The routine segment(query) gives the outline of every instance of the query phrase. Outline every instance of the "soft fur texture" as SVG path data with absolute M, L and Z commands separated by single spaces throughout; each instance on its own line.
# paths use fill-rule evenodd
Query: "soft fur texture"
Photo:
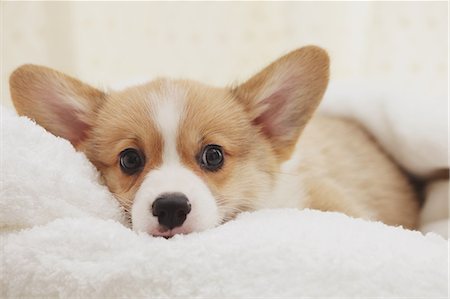
M 11 96 L 18 114 L 29 117 L 53 134 L 67 139 L 97 167 L 105 184 L 127 211 L 134 230 L 147 232 L 155 236 L 172 236 L 178 233 L 199 232 L 234 218 L 239 212 L 270 208 L 310 208 L 325 211 L 343 212 L 349 216 L 417 229 L 420 202 L 405 175 L 364 130 L 352 121 L 339 118 L 313 116 L 326 89 L 329 75 L 329 58 L 326 51 L 316 46 L 304 46 L 280 57 L 242 84 L 232 87 L 214 87 L 190 80 L 158 79 L 120 91 L 103 92 L 65 74 L 42 66 L 24 65 L 16 69 L 10 77 Z M 217 157 L 217 163 L 210 162 L 208 157 Z
M 2 110 L 2 139 L 0 209 L 3 248 L 2 253 L 1 289 L 5 298 L 28 297 L 81 297 L 85 298 L 140 297 L 299 297 L 303 296 L 414 297 L 445 297 L 448 293 L 448 242 L 433 234 L 424 236 L 416 232 L 351 218 L 337 213 L 325 213 L 308 210 L 268 210 L 242 215 L 235 221 L 205 232 L 176 237 L 167 240 L 133 232 L 120 223 L 124 223 L 119 206 L 105 188 L 97 183 L 98 174 L 84 155 L 75 151 L 68 141 L 55 137 L 25 118 L 20 118 L 6 108 Z M 400 120 L 384 130 L 370 130 L 383 142 L 383 137 L 394 132 L 405 132 L 396 136 L 397 147 L 387 147 L 394 157 L 400 152 L 408 152 L 410 156 L 401 158 L 431 173 L 433 169 L 448 167 L 438 154 L 430 158 L 433 164 L 418 160 L 410 146 L 418 138 L 424 138 L 412 127 L 404 128 Z M 332 100 L 339 94 L 343 99 L 340 106 L 327 105 L 328 112 L 338 113 L 347 104 L 347 111 L 357 111 L 360 104 L 350 101 L 355 95 L 333 86 L 328 95 Z M 381 109 L 366 112 L 372 121 L 368 126 L 377 128 L 377 113 L 385 113 L 383 102 L 393 102 L 388 93 L 376 99 Z M 445 202 L 448 198 L 439 186 L 430 185 L 428 192 L 434 196 L 429 202 Z M 439 210 L 439 215 L 423 217 L 431 224 L 435 221 L 447 221 L 441 207 L 427 211 Z M 437 120 L 436 116 L 414 124 L 421 126 Z M 425 152 L 430 143 L 423 143 L 417 153 Z M 432 150 L 441 153 L 447 147 L 436 147 L 434 142 Z M 445 235 L 445 226 L 438 226 L 435 231 Z M 360 92 L 358 96 L 366 100 L 371 94 Z M 421 98 L 414 97 L 409 99 L 412 106 Z M 402 163 L 405 168 L 416 174 L 414 168 Z M 364 112 L 355 114 L 364 121 Z M 424 179 L 428 174 L 420 172 Z
M 328 82 L 329 59 L 325 50 L 314 46 L 305 46 L 281 57 L 246 82 L 233 88 L 217 88 L 190 80 L 156 79 L 142 85 L 130 87 L 124 90 L 103 92 L 58 71 L 35 65 L 22 65 L 10 75 L 10 89 L 13 102 L 18 114 L 28 116 L 53 134 L 67 139 L 97 167 L 105 183 L 129 214 L 134 230 L 167 236 L 205 230 L 232 218 L 240 211 L 254 210 L 276 200 L 272 194 L 278 181 L 279 164 L 290 156 L 301 132 L 320 101 Z M 157 216 L 155 204 L 159 198 L 175 193 L 184 197 L 184 210 L 164 210 Z M 220 147 L 222 162 L 218 168 L 210 169 L 202 159 L 207 148 L 212 145 Z M 123 156 L 128 150 L 140 157 L 137 167 L 131 171 L 124 169 L 122 162 Z M 404 213 L 397 209 L 391 209 L 402 214 L 395 223 L 411 226 L 404 216 L 411 210 L 406 208 Z M 295 196 L 299 208 L 303 197 L 297 196 L 302 188 L 296 181 L 295 186 L 300 187 Z M 373 213 L 364 209 L 360 217 L 371 217 Z M 381 210 L 390 208 L 388 203 L 379 205 Z M 185 217 L 183 221 L 175 225 L 176 219 Z M 414 198 L 410 197 L 411 204 L 414 208 Z M 349 189 L 357 188 L 348 184 Z

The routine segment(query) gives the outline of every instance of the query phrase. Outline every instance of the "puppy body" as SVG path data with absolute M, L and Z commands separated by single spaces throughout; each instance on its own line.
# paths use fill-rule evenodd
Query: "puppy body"
M 101 173 L 105 183 L 128 212 L 134 229 L 161 236 L 204 230 L 231 219 L 239 212 L 264 208 L 283 207 L 309 208 L 341 212 L 354 216 L 412 228 L 416 225 L 418 206 L 411 188 L 403 175 L 360 126 L 347 120 L 317 116 L 311 118 L 324 93 L 328 80 L 328 57 L 324 51 L 316 47 L 305 47 L 285 55 L 243 84 L 232 88 L 214 88 L 194 81 L 160 79 L 117 92 L 101 92 L 79 81 L 47 68 L 29 65 L 21 67 L 12 74 L 10 81 L 13 102 L 19 113 L 30 117 L 54 134 L 68 139 L 79 150 L 84 152 Z M 170 203 L 170 210 L 154 206 Z M 135 169 L 126 169 L 131 164 L 139 163 Z
M 283 199 L 274 205 L 280 205 L 284 198 L 294 197 L 299 194 L 297 176 L 301 177 L 302 199 L 299 204 L 301 208 L 310 208 L 325 211 L 339 211 L 351 216 L 374 220 L 378 220 L 391 225 L 401 225 L 408 228 L 415 228 L 417 224 L 418 202 L 410 184 L 403 174 L 365 130 L 358 124 L 350 120 L 334 117 L 316 115 L 312 118 L 302 134 L 292 158 L 283 165 L 281 173 L 288 173 L 281 175 L 277 193 L 273 198 Z M 291 195 L 284 194 L 284 190 L 291 190 Z M 294 201 L 291 207 L 296 206 Z

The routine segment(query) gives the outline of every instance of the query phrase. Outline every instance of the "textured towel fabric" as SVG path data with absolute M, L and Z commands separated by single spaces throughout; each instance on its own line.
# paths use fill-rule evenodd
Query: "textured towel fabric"
M 206 297 L 210 298 L 277 297 L 297 298 L 304 296 L 324 297 L 337 296 L 378 297 L 445 297 L 448 291 L 448 242 L 434 233 L 426 235 L 378 223 L 349 218 L 343 214 L 303 210 L 266 210 L 241 215 L 237 220 L 205 232 L 175 237 L 169 240 L 136 233 L 127 228 L 118 204 L 104 186 L 98 185 L 98 174 L 83 154 L 77 153 L 67 141 L 53 136 L 27 119 L 17 117 L 13 112 L 3 109 L 2 116 L 1 141 L 0 224 L 2 241 L 0 283 L 1 296 L 8 298 L 54 297 L 69 298 Z M 423 174 L 431 168 L 419 167 Z
M 332 81 L 319 109 L 323 112 L 346 117 L 356 120 L 363 124 L 390 155 L 410 173 L 423 178 L 430 177 L 435 171 L 449 168 L 448 155 L 448 95 L 447 90 L 430 90 L 420 82 L 394 82 L 365 80 Z
M 135 233 L 116 222 L 94 218 L 66 218 L 6 236 L 4 240 L 2 280 L 6 298 L 22 297 L 99 298 L 282 298 L 353 296 L 358 297 L 434 298 L 447 296 L 447 241 L 432 233 L 424 237 L 421 233 L 387 226 L 381 223 L 368 222 L 336 213 L 326 213 L 309 210 L 264 210 L 242 215 L 236 220 L 209 231 L 183 236 L 177 236 L 168 240 Z
M 91 215 L 105 219 L 111 219 L 122 221 L 122 216 L 113 197 L 106 187 L 102 186 L 98 183 L 98 174 L 94 167 L 87 159 L 84 154 L 77 152 L 67 140 L 52 135 L 25 117 L 18 117 L 13 111 L 3 108 L 2 115 L 1 143 L 2 147 L 1 159 L 0 198 L 0 227 L 4 230 L 20 229 L 42 224 L 61 217 L 78 217 Z

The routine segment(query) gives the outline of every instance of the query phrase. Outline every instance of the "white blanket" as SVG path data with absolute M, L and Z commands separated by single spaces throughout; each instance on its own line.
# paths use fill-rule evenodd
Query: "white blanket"
M 421 217 L 421 232 L 435 231 L 448 239 L 449 233 L 449 182 L 448 178 L 449 160 L 448 94 L 446 88 L 442 89 L 435 86 L 427 86 L 420 82 L 397 82 L 382 80 L 349 80 L 337 82 L 332 81 L 327 91 L 320 109 L 323 113 L 332 114 L 353 119 L 364 125 L 394 160 L 412 176 L 421 180 L 425 186 L 425 203 Z M 447 172 L 447 178 L 435 178 L 437 173 Z
M 97 298 L 178 297 L 238 298 L 249 297 L 328 297 L 332 296 L 381 297 L 445 297 L 448 291 L 448 241 L 435 234 L 426 235 L 378 223 L 349 218 L 343 214 L 290 210 L 267 210 L 242 215 L 236 220 L 205 232 L 175 237 L 169 240 L 136 233 L 126 227 L 119 207 L 107 189 L 97 183 L 97 173 L 84 155 L 76 152 L 67 141 L 53 136 L 27 119 L 17 117 L 13 112 L 3 109 L 1 136 L 2 151 L 1 155 L 0 224 L 2 241 L 0 283 L 3 298 L 25 297 Z M 440 164 L 439 155 L 433 154 L 436 165 L 414 162 L 409 166 L 401 162 L 408 171 L 426 177 L 433 169 L 448 166 Z M 393 148 L 400 150 L 402 141 L 412 137 L 408 134 L 404 140 L 400 130 L 396 130 L 397 145 Z M 341 89 L 332 87 L 328 96 L 337 97 Z M 329 109 L 326 99 L 324 109 L 339 114 L 339 109 Z
M 94 218 L 68 218 L 56 220 L 48 224 L 6 236 L 4 243 L 4 268 L 2 280 L 6 297 L 111 298 L 284 298 L 349 296 L 364 297 L 398 297 L 419 298 L 444 297 L 447 293 L 447 242 L 436 235 L 423 236 L 419 233 L 350 218 L 338 213 L 325 213 L 309 210 L 265 210 L 254 213 L 241 215 L 237 220 L 206 232 L 174 237 L 168 240 L 135 233 L 116 222 Z

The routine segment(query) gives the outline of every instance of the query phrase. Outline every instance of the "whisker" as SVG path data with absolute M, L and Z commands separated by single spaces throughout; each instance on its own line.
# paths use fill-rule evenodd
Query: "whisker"
M 299 177 L 299 174 L 298 173 L 294 173 L 286 172 L 279 170 L 260 170 L 263 172 L 270 175 L 273 174 L 279 174 L 295 177 Z

